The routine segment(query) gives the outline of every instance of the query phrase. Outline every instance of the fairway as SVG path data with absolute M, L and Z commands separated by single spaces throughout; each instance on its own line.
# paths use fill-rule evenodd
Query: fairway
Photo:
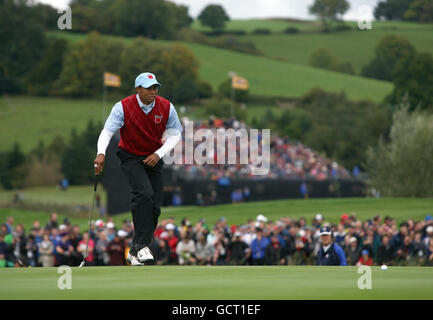
M 386 271 L 381 271 L 379 267 L 372 267 L 372 290 L 362 290 L 358 289 L 358 280 L 361 275 L 357 273 L 358 267 L 325 267 L 305 266 L 289 267 L 271 266 L 261 267 L 245 266 L 211 267 L 149 266 L 151 267 L 94 267 L 72 268 L 72 290 L 61 290 L 57 288 L 58 277 L 57 268 L 17 268 L 0 270 L 0 299 L 112 299 L 187 300 L 192 299 L 201 300 L 226 299 L 230 300 L 257 299 L 347 299 L 433 299 L 433 269 L 418 267 L 391 267 Z

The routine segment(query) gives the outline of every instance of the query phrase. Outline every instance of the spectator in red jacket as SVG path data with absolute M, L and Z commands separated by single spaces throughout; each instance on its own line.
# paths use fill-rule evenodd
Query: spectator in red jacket
M 373 265 L 373 259 L 370 257 L 369 252 L 368 250 L 364 250 L 361 252 L 361 256 L 358 261 L 356 265 L 358 266 L 362 265 L 371 266 Z
M 166 224 L 166 229 L 167 235 L 162 239 L 166 240 L 171 252 L 169 262 L 169 264 L 176 264 L 177 262 L 177 257 L 176 250 L 177 244 L 179 240 L 175 235 L 175 225 L 171 223 Z

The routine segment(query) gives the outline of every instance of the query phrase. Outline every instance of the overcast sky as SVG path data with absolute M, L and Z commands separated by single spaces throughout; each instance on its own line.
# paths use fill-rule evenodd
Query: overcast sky
M 281 17 L 285 17 L 303 19 L 312 19 L 313 17 L 308 14 L 308 8 L 315 0 L 169 0 L 176 3 L 185 5 L 189 7 L 189 13 L 194 19 L 207 4 L 221 4 L 232 19 L 264 18 Z M 350 20 L 357 20 L 357 14 L 359 6 L 364 5 L 370 5 L 373 9 L 380 0 L 348 0 L 350 7 L 344 18 Z M 69 0 L 36 0 L 39 2 L 48 3 L 58 8 L 64 8 L 69 2 Z

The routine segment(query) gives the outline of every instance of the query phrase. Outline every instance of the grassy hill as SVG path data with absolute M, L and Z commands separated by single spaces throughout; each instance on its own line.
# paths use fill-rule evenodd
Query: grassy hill
M 374 56 L 376 47 L 382 37 L 388 34 L 400 35 L 408 39 L 418 51 L 433 53 L 433 43 L 432 39 L 433 31 L 433 24 L 422 24 L 403 22 L 373 22 L 373 30 L 358 30 L 356 29 L 348 31 L 331 33 L 305 32 L 298 34 L 286 34 L 276 33 L 269 35 L 249 35 L 240 37 L 241 39 L 253 42 L 257 48 L 269 56 L 281 58 L 293 63 L 304 65 L 308 65 L 308 61 L 311 54 L 316 48 L 326 48 L 340 60 L 345 62 L 347 61 L 352 64 L 357 74 L 359 74 L 364 66 L 370 62 Z M 350 24 L 355 28 L 355 23 Z
M 183 43 L 192 50 L 198 59 L 200 64 L 199 72 L 201 77 L 211 83 L 215 89 L 226 79 L 228 71 L 234 71 L 248 79 L 250 83 L 250 92 L 255 95 L 266 96 L 299 97 L 315 86 L 321 87 L 326 90 L 336 92 L 345 91 L 348 97 L 355 100 L 364 99 L 370 99 L 376 102 L 382 101 L 385 96 L 391 92 L 392 86 L 389 82 L 379 81 L 318 69 L 265 57 L 255 56 L 217 48 L 193 43 Z M 86 35 L 73 34 L 66 32 L 61 31 L 48 33 L 52 36 L 63 37 L 73 42 L 77 41 Z M 155 41 L 160 44 L 167 45 L 173 43 L 168 41 Z M 109 36 L 111 38 L 122 39 L 128 42 L 133 39 Z
M 28 152 L 37 146 L 39 140 L 43 141 L 45 144 L 49 144 L 55 135 L 60 135 L 69 140 L 71 129 L 74 127 L 80 132 L 84 130 L 87 124 L 88 120 L 101 121 L 103 113 L 101 100 L 81 99 L 73 99 L 46 97 L 31 97 L 20 96 L 16 97 L 10 97 L 8 100 L 4 97 L 0 97 L 0 142 L 1 140 L 0 150 L 9 150 L 15 141 L 19 142 L 23 151 Z M 116 101 L 107 101 L 107 112 Z
M 14 96 L 7 98 L 3 96 L 0 99 L 0 139 L 2 143 L 0 146 L 0 151 L 11 149 L 16 140 L 19 143 L 23 151 L 27 153 L 37 146 L 40 140 L 47 144 L 51 143 L 52 139 L 57 135 L 62 136 L 65 140 L 69 139 L 72 128 L 76 128 L 80 132 L 84 130 L 89 120 L 104 122 L 113 105 L 121 98 L 115 98 L 107 99 L 104 111 L 101 99 L 72 99 L 48 97 L 38 97 Z M 283 112 L 283 109 L 272 105 L 259 105 L 247 104 L 247 111 L 249 121 L 254 117 L 259 118 L 263 116 L 267 110 L 272 110 L 273 114 L 277 116 Z M 185 116 L 195 120 L 206 118 L 203 106 L 188 105 Z M 183 116 L 179 109 L 180 105 L 176 105 L 179 116 Z

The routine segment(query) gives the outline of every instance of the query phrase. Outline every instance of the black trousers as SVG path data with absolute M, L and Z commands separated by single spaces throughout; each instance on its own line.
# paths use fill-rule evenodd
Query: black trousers
M 134 228 L 134 237 L 132 245 L 130 249 L 131 254 L 136 255 L 137 251 L 151 244 L 161 210 L 163 191 L 162 171 L 163 163 L 162 159 L 153 167 L 146 165 L 142 162 L 148 156 L 139 156 L 131 154 L 118 147 L 117 155 L 121 161 L 121 167 L 127 178 L 131 189 L 131 206 Z

